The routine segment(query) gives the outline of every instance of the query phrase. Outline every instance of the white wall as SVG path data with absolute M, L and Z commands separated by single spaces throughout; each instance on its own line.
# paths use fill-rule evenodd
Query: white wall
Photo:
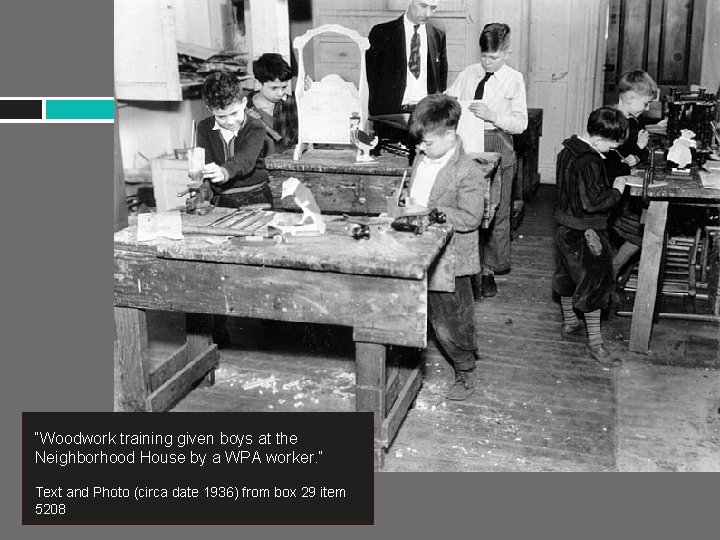
M 709 93 L 717 93 L 720 86 L 720 0 L 708 0 L 706 14 L 702 64 L 700 85 L 707 88 Z

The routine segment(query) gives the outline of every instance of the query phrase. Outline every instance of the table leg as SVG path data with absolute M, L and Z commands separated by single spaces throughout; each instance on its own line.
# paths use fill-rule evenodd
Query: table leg
M 380 470 L 384 463 L 384 443 L 381 436 L 383 423 L 385 419 L 386 381 L 386 346 L 381 344 L 356 341 L 356 411 L 369 411 L 374 413 L 374 456 L 375 470 Z
M 638 282 L 633 309 L 629 347 L 630 351 L 648 353 L 658 286 L 658 281 L 665 240 L 665 231 L 667 219 L 668 201 L 651 201 L 648 209 L 644 231 L 638 278 Z
M 122 395 L 121 402 L 125 409 L 135 411 L 147 411 L 147 399 L 151 392 L 149 351 L 145 310 L 131 308 L 115 307 L 114 312 L 117 336 Z
M 197 357 L 213 344 L 212 337 L 212 317 L 207 315 L 197 314 L 186 314 L 186 339 L 188 350 L 188 358 L 193 359 Z M 212 386 L 215 382 L 215 368 L 212 368 L 205 376 L 201 385 L 204 386 Z

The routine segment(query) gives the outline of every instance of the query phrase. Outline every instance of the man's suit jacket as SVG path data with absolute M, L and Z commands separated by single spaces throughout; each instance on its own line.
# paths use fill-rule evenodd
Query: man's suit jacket
M 398 19 L 376 25 L 372 28 L 369 35 L 370 47 L 366 53 L 366 61 L 369 92 L 369 113 L 373 115 L 399 113 L 407 79 L 407 63 L 406 42 L 403 15 Z M 427 92 L 430 94 L 445 91 L 447 83 L 447 70 L 446 37 L 444 31 L 430 23 L 426 23 L 428 47 L 427 70 Z

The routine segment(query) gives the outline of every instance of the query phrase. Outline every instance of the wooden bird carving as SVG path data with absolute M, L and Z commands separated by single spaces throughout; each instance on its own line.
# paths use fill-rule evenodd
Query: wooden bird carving
M 356 157 L 356 161 L 361 162 L 375 161 L 368 152 L 376 147 L 379 141 L 378 137 L 376 135 L 373 139 L 359 127 L 361 117 L 353 115 L 351 118 L 350 131 L 350 137 L 352 144 L 358 148 L 358 152 Z
M 293 196 L 293 202 L 303 211 L 303 216 L 298 225 L 304 225 L 310 219 L 320 233 L 325 233 L 326 226 L 321 214 L 319 207 L 316 202 L 311 190 L 294 177 L 290 177 L 283 182 L 281 198 L 285 198 L 289 196 Z

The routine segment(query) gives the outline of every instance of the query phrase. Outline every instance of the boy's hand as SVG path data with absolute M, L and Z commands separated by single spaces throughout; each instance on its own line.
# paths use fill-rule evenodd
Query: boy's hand
M 203 169 L 203 178 L 209 180 L 214 183 L 220 183 L 225 181 L 225 176 L 221 167 L 215 163 L 210 163 L 205 165 Z
M 592 229 L 588 229 L 584 231 L 584 236 L 587 244 L 592 254 L 596 256 L 596 257 L 602 254 L 603 246 L 601 241 L 599 237 L 596 232 Z
M 626 184 L 626 177 L 622 176 L 617 176 L 619 177 L 616 177 L 613 183 L 613 188 L 616 189 L 622 193 L 624 191 Z
M 644 149 L 647 145 L 649 141 L 649 133 L 647 130 L 643 129 L 638 132 L 637 146 L 641 149 Z
M 475 116 L 483 120 L 488 121 L 494 123 L 497 118 L 496 113 L 491 110 L 488 106 L 483 103 L 475 101 L 471 103 L 468 108 Z
M 625 158 L 622 161 L 629 166 L 632 167 L 636 165 L 640 162 L 639 158 L 637 156 L 630 154 L 632 155 L 629 155 Z

